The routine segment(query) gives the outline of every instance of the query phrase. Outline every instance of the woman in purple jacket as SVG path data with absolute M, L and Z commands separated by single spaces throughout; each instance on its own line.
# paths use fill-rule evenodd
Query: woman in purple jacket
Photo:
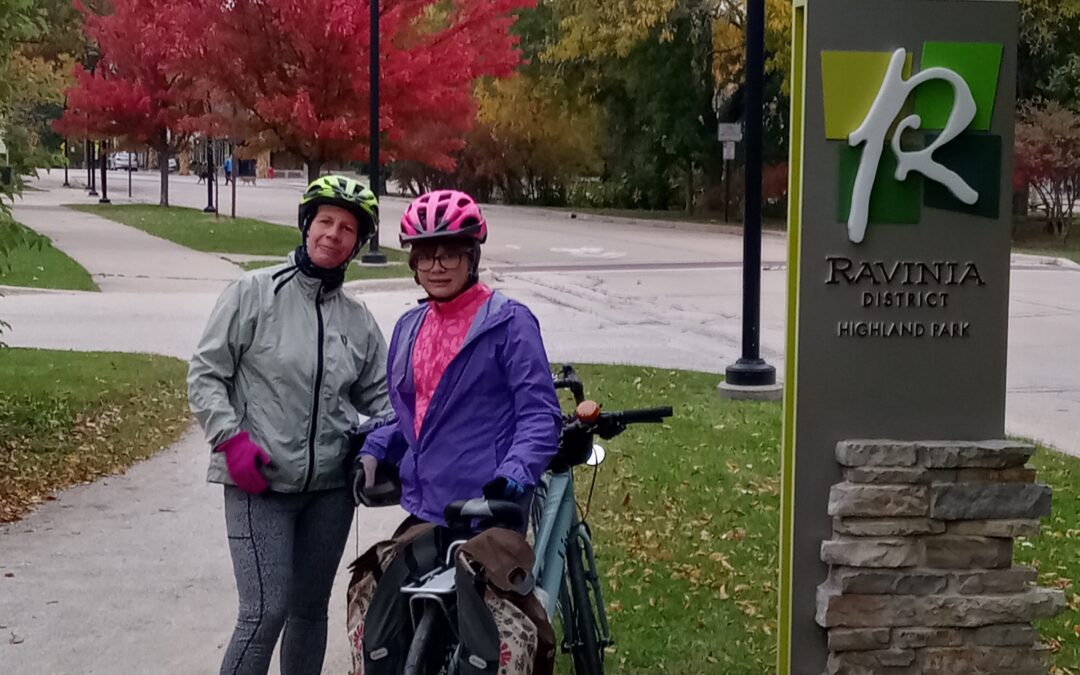
M 366 487 L 371 487 L 379 461 L 398 466 L 402 487 L 401 506 L 416 520 L 442 525 L 445 506 L 456 500 L 480 497 L 526 502 L 557 449 L 561 417 L 538 322 L 528 308 L 479 282 L 480 245 L 487 239 L 487 225 L 475 200 L 461 192 L 446 190 L 423 194 L 410 205 L 401 222 L 401 243 L 410 247 L 409 264 L 428 296 L 421 305 L 407 312 L 395 326 L 388 354 L 389 397 L 398 420 L 369 434 L 360 453 Z

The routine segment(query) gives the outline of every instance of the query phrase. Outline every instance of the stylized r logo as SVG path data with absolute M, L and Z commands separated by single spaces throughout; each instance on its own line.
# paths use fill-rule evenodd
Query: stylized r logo
M 906 51 L 898 48 L 892 55 L 879 92 L 862 124 L 847 138 L 851 147 L 864 146 L 856 176 L 848 222 L 849 239 L 855 243 L 863 242 L 869 218 L 871 194 L 890 127 L 899 115 L 912 92 L 921 84 L 934 80 L 946 81 L 955 92 L 954 104 L 942 133 L 924 149 L 910 152 L 901 149 L 901 138 L 905 131 L 919 129 L 923 123 L 919 115 L 913 113 L 900 121 L 891 139 L 891 147 L 898 160 L 895 178 L 903 182 L 912 170 L 944 186 L 963 204 L 972 205 L 978 201 L 980 195 L 958 174 L 933 159 L 934 152 L 964 132 L 976 117 L 977 107 L 970 88 L 963 78 L 954 71 L 940 67 L 929 68 L 905 80 L 903 74 L 906 58 Z

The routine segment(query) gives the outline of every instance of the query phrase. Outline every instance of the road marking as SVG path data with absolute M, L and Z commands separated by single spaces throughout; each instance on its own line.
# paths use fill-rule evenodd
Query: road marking
M 616 259 L 626 257 L 626 252 L 608 251 L 601 247 L 581 247 L 579 248 L 551 248 L 550 251 L 556 253 L 564 253 L 575 257 L 599 259 Z

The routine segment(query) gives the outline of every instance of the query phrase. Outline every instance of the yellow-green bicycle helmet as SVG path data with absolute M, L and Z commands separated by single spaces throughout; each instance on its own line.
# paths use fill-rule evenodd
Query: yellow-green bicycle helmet
M 349 177 L 335 175 L 327 175 L 319 178 L 310 183 L 301 199 L 299 207 L 299 226 L 306 240 L 308 229 L 320 206 L 325 205 L 332 205 L 344 208 L 355 215 L 359 224 L 356 249 L 357 251 L 377 233 L 379 224 L 379 209 L 377 196 L 365 185 Z

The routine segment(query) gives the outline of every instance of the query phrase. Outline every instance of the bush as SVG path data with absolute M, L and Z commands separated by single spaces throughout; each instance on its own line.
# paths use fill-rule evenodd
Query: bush
M 1080 196 L 1080 115 L 1054 102 L 1041 106 L 1027 106 L 1021 110 L 1021 122 L 1017 125 L 1015 145 L 1017 174 L 1037 193 L 1038 201 L 1033 207 L 1045 214 L 1048 231 L 1063 243 L 1068 239 L 1075 212 L 1075 205 Z

